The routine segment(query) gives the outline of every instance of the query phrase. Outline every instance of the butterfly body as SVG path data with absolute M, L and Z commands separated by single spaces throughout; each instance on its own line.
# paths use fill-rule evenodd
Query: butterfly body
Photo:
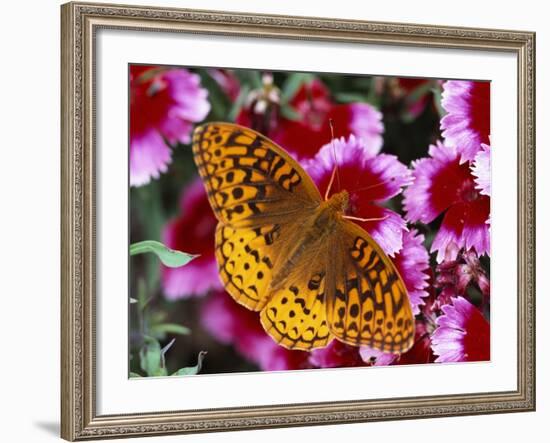
M 270 285 L 270 290 L 278 290 L 284 283 L 292 272 L 299 270 L 305 266 L 311 265 L 307 262 L 309 256 L 308 251 L 319 251 L 324 250 L 324 255 L 329 254 L 328 247 L 330 243 L 330 236 L 334 234 L 340 223 L 347 207 L 349 196 L 346 190 L 334 195 L 328 200 L 321 202 L 318 207 L 311 214 L 309 218 L 305 220 L 301 229 L 301 235 L 297 244 L 291 245 L 285 260 L 284 264 L 280 267 L 280 271 L 273 275 Z
M 411 347 L 414 334 L 414 320 L 404 283 L 392 262 L 365 230 L 344 217 L 349 203 L 349 192 L 341 191 L 324 200 L 309 176 L 284 150 L 260 134 L 247 128 L 227 123 L 210 123 L 196 128 L 193 140 L 194 158 L 205 185 L 210 203 L 219 222 L 216 231 L 216 254 L 220 277 L 226 289 L 235 300 L 249 309 L 260 312 L 260 320 L 267 333 L 276 341 L 287 348 L 308 350 L 326 346 L 335 337 L 342 341 L 356 346 L 365 345 L 384 351 L 402 353 Z

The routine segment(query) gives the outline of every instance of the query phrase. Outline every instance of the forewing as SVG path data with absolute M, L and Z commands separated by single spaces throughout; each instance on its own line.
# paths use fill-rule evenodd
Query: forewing
M 408 295 L 403 281 L 393 263 L 366 231 L 348 220 L 342 220 L 341 227 L 330 237 L 331 249 L 335 251 L 333 265 L 327 268 L 327 290 L 326 298 L 327 318 L 331 332 L 341 341 L 357 346 L 364 345 L 384 352 L 397 353 L 404 353 L 412 346 L 414 338 L 414 319 Z
M 317 206 L 322 199 L 315 185 L 302 167 L 281 148 L 262 135 L 250 129 L 229 123 L 209 123 L 196 128 L 193 137 L 193 147 L 194 159 L 207 190 L 209 200 L 217 218 L 222 223 L 233 227 L 258 226 L 281 223 L 294 219 L 303 211 Z

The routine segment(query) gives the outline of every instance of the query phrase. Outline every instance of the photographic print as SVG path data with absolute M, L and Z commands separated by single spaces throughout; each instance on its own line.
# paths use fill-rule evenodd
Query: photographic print
M 531 411 L 535 410 L 535 32 L 384 22 L 312 17 L 72 2 L 61 7 L 61 433 L 67 440 L 195 433 Z
M 129 376 L 140 377 L 399 365 L 490 361 L 490 198 L 491 192 L 490 81 L 380 76 L 130 64 L 129 69 L 129 266 Z

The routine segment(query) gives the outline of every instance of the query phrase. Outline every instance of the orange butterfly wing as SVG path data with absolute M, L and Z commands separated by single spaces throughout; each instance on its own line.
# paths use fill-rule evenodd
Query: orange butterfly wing
M 391 260 L 366 231 L 351 221 L 342 219 L 339 231 L 335 232 L 330 241 L 334 259 L 332 264 L 327 269 L 327 284 L 326 305 L 328 322 L 331 332 L 341 341 L 354 345 L 365 345 L 381 351 L 393 353 L 404 353 L 412 346 L 414 339 L 414 318 L 407 291 L 403 281 Z
M 229 123 L 209 123 L 195 129 L 193 140 L 193 154 L 200 174 L 205 184 L 209 200 L 219 222 L 216 232 L 216 254 L 221 278 L 227 290 L 237 302 L 253 310 L 261 310 L 267 301 L 268 291 L 275 267 L 284 259 L 283 250 L 294 232 L 299 232 L 296 224 L 322 202 L 319 192 L 309 177 L 302 169 L 284 150 L 262 135 L 250 129 Z
M 296 214 L 308 208 L 315 208 L 321 201 L 320 194 L 310 177 L 303 171 L 302 167 L 281 148 L 264 136 L 248 128 L 228 123 L 210 123 L 194 129 L 193 146 L 194 159 L 207 190 L 209 200 L 216 216 L 221 223 L 234 227 L 249 227 L 295 220 Z

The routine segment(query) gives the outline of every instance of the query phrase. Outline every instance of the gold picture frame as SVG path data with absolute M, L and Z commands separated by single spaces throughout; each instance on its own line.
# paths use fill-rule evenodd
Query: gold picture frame
M 101 438 L 328 424 L 400 419 L 530 411 L 535 410 L 535 34 L 531 32 L 372 22 L 163 8 L 81 3 L 75 2 L 61 6 L 62 29 L 61 52 L 62 97 L 61 256 L 62 277 L 61 330 L 61 436 L 70 441 Z M 340 42 L 372 43 L 435 48 L 455 48 L 510 52 L 517 55 L 518 65 L 518 288 L 518 370 L 517 391 L 501 392 L 286 405 L 101 416 L 96 415 L 95 364 L 95 250 L 96 178 L 94 136 L 95 101 L 94 40 L 96 31 L 102 28 L 125 30 L 200 33 L 234 36 L 246 36 Z

